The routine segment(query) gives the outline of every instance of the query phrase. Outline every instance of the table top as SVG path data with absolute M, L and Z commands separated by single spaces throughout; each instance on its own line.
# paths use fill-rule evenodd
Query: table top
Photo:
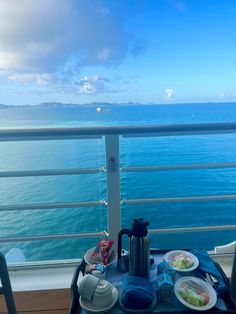
M 193 310 L 186 308 L 183 304 L 179 302 L 175 296 L 173 297 L 171 302 L 167 303 L 160 303 L 157 285 L 157 267 L 163 260 L 163 256 L 168 251 L 164 250 L 152 250 L 151 253 L 154 259 L 154 263 L 150 267 L 150 282 L 152 283 L 157 299 L 154 307 L 152 307 L 151 313 L 182 313 L 188 311 L 188 312 Z M 117 288 L 118 292 L 122 291 L 121 290 L 122 282 L 125 277 L 129 273 L 121 273 L 116 270 L 116 262 L 109 266 L 106 270 L 106 279 L 113 285 Z M 210 310 L 207 312 L 216 313 L 221 313 L 222 311 L 225 313 L 229 313 L 233 312 L 232 304 L 228 305 L 224 301 L 220 296 L 218 296 L 216 305 Z M 200 277 L 201 279 L 201 275 L 197 270 L 193 270 L 193 271 L 185 273 L 176 272 L 176 280 L 181 277 L 186 275 L 189 276 Z M 119 304 L 119 301 L 117 301 L 114 307 L 106 313 L 122 314 L 123 313 L 128 313 L 122 309 Z M 81 313 L 87 313 L 78 306 L 78 312 L 69 311 L 70 314 Z M 129 311 L 135 313 L 141 313 L 145 311 L 140 310 Z M 82 262 L 81 270 L 85 269 L 85 266 Z

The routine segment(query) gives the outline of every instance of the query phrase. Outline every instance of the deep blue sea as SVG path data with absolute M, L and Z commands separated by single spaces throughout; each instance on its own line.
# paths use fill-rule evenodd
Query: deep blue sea
M 65 127 L 136 125 L 152 125 L 217 122 L 236 122 L 236 103 L 209 103 L 205 104 L 143 105 L 104 106 L 104 112 L 96 112 L 95 107 L 83 106 L 76 108 L 32 108 L 4 109 L 0 110 L 0 128 Z M 179 164 L 236 161 L 236 135 L 199 135 L 195 136 L 121 139 L 121 166 Z M 229 194 L 236 193 L 236 169 L 217 169 L 124 173 L 121 177 L 121 193 L 123 198 L 175 197 L 179 196 Z M 22 142 L 0 142 L 0 171 L 15 170 L 26 170 L 87 167 L 101 167 L 105 165 L 104 146 L 104 138 L 95 140 L 85 140 Z M 96 175 L 83 175 L 36 177 L 0 179 L 0 204 L 25 204 L 82 201 L 106 199 L 106 182 L 104 173 Z M 106 210 L 103 206 L 91 208 L 72 208 L 41 210 L 5 211 L 0 212 L 0 231 L 1 237 L 72 233 L 107 230 L 106 219 Z M 122 227 L 129 228 L 134 217 L 142 217 L 150 221 L 150 228 L 155 228 L 231 224 L 235 223 L 236 211 L 236 201 L 156 204 L 150 205 L 122 206 Z M 98 239 L 73 239 L 71 240 L 37 241 L 18 243 L 0 243 L 0 250 L 5 253 L 13 247 L 20 247 L 29 261 L 80 257 L 83 251 L 96 245 Z M 214 232 L 158 235 L 151 237 L 151 247 L 176 248 L 203 247 L 209 249 L 235 240 L 235 231 Z

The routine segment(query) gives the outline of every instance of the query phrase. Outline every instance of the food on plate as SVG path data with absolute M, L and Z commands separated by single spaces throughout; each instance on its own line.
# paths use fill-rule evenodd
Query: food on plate
M 172 266 L 179 269 L 187 269 L 193 266 L 194 264 L 194 262 L 191 256 L 187 255 L 183 253 L 178 253 L 180 254 L 175 255 L 171 263 Z
M 198 307 L 204 306 L 204 305 L 208 304 L 209 300 L 209 295 L 196 286 L 192 286 L 189 284 L 182 284 L 180 288 L 179 293 L 184 300 L 190 304 L 191 304 Z
M 92 253 L 90 259 L 91 257 L 91 260 L 94 264 L 101 263 L 106 266 L 111 255 L 111 248 L 113 244 L 113 242 L 115 241 L 104 238 L 102 239 L 100 239 L 95 249 Z

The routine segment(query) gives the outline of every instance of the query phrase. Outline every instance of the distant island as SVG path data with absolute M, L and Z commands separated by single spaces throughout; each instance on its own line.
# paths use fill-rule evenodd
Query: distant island
M 182 104 L 189 105 L 193 104 L 198 105 L 208 105 L 213 104 L 211 105 L 222 104 L 227 104 L 231 103 L 232 104 L 236 104 L 236 102 L 221 102 L 189 103 L 175 103 L 171 102 L 167 103 L 136 103 L 132 102 L 122 103 L 97 102 L 88 103 L 84 104 L 62 103 L 58 102 L 44 102 L 35 105 L 31 105 L 27 104 L 23 105 L 10 105 L 0 104 L 0 109 L 12 109 L 33 108 L 46 108 L 50 109 L 55 108 L 77 108 L 81 107 L 100 108 L 106 108 L 118 106 L 130 106 L 141 105 L 145 106 L 152 105 L 162 105 L 166 106 L 171 105 L 184 105 Z
M 84 104 L 63 103 L 58 102 L 46 102 L 35 105 L 28 105 L 30 104 L 22 105 L 10 105 L 0 104 L 0 109 L 12 109 L 12 108 L 16 109 L 29 108 L 69 108 L 88 107 L 95 107 L 93 108 L 102 107 L 118 106 L 127 105 L 138 105 L 135 103 L 117 103 L 99 102 L 95 102 Z

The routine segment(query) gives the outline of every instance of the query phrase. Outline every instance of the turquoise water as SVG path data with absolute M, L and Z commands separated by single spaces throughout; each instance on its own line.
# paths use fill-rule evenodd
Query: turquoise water
M 236 122 L 236 104 L 200 104 L 156 105 L 140 106 L 142 105 L 104 107 L 107 111 L 97 113 L 94 107 L 41 109 L 37 108 L 0 110 L 0 127 L 4 128 L 57 127 L 55 126 L 68 127 L 126 125 L 154 125 L 174 123 L 227 122 Z M 236 135 L 231 135 L 196 136 L 132 139 L 121 139 L 121 166 L 152 165 L 236 161 Z M 121 174 L 121 190 L 122 198 L 141 198 L 226 194 L 235 193 L 236 169 L 231 169 L 196 170 L 132 173 Z M 100 167 L 105 165 L 104 148 L 104 139 L 95 140 L 79 140 L 39 142 L 22 142 L 0 143 L 0 171 L 86 167 Z M 106 185 L 104 173 L 95 175 L 81 175 L 32 178 L 18 178 L 0 179 L 0 204 L 23 204 L 82 201 L 106 199 Z M 102 207 L 78 208 L 0 212 L 0 227 L 1 237 L 82 232 L 106 230 L 106 209 Z M 152 228 L 231 224 L 236 220 L 236 201 L 221 202 L 161 204 L 150 205 L 122 206 L 122 227 L 129 227 L 134 217 L 143 217 L 149 220 Z M 41 260 L 79 257 L 84 250 L 96 244 L 97 239 L 40 241 L 19 243 L 0 244 L 0 250 L 6 252 L 12 247 L 20 247 L 26 255 L 27 260 Z M 216 245 L 224 244 L 235 239 L 235 231 L 178 235 L 174 234 L 153 236 L 150 241 L 153 247 L 168 248 L 196 246 L 210 249 Z

